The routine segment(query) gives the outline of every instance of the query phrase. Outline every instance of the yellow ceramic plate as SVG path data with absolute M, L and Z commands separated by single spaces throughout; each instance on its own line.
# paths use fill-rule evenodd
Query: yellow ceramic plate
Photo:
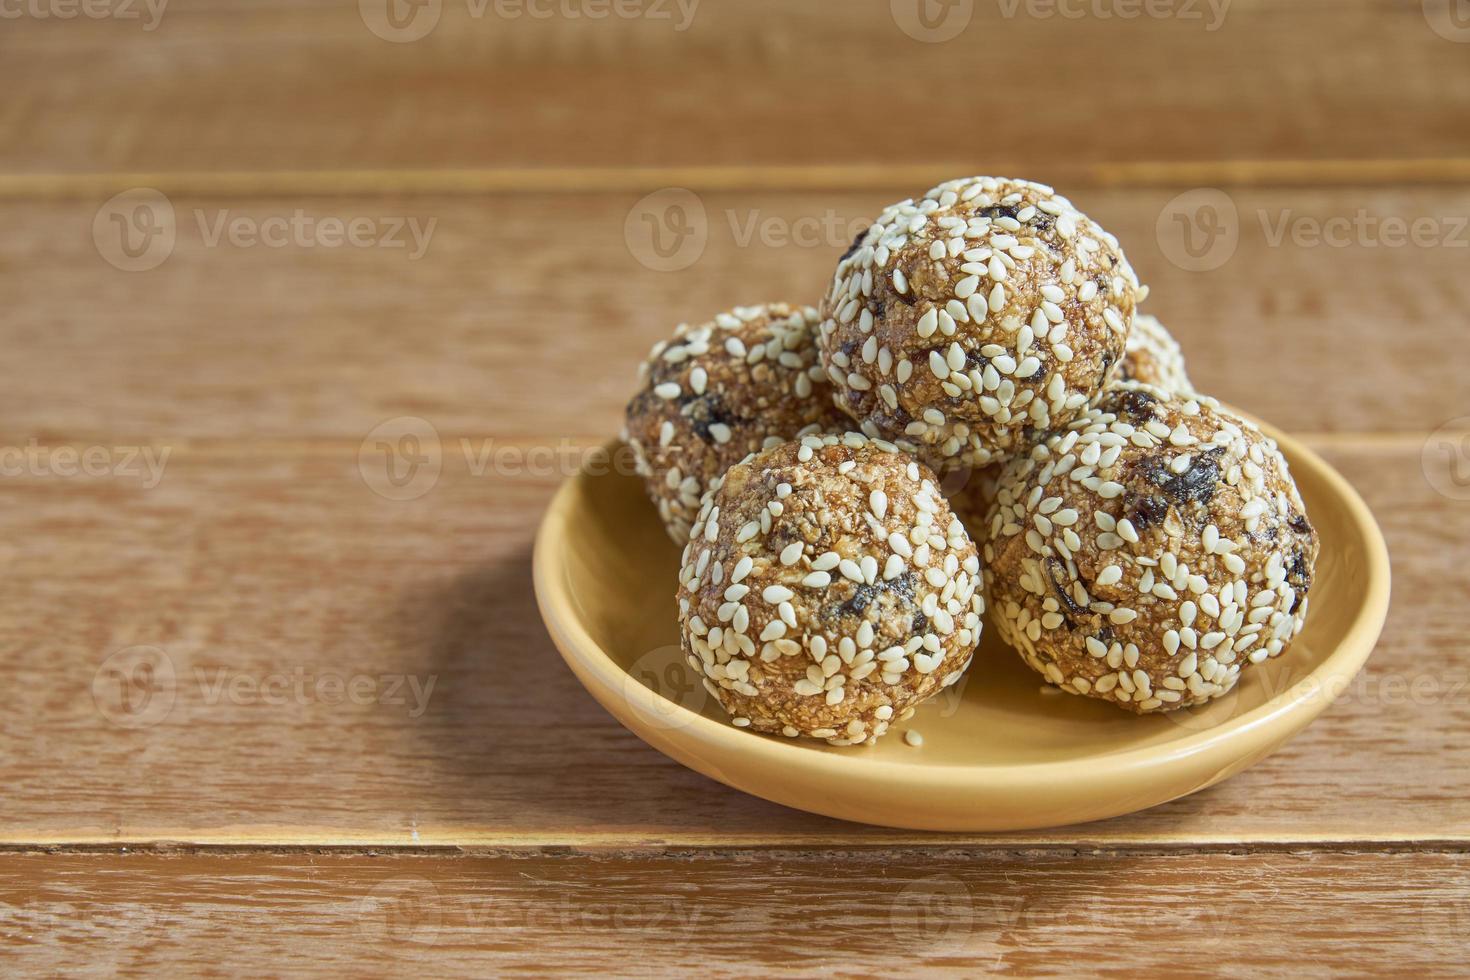
M 637 477 L 617 474 L 604 455 L 559 489 L 540 528 L 534 555 L 535 587 L 544 621 L 564 658 L 593 696 L 631 731 L 663 753 L 716 780 L 772 801 L 825 815 L 892 827 L 954 831 L 1016 830 L 1096 820 L 1142 809 L 1203 789 L 1248 767 L 1280 746 L 1326 708 L 1360 670 L 1379 636 L 1389 601 L 1389 563 L 1381 535 L 1368 509 L 1344 480 L 1314 453 L 1265 426 L 1280 443 L 1323 544 L 1305 628 L 1286 657 L 1249 669 L 1234 692 L 1210 706 L 1139 718 L 1104 703 L 1049 690 L 987 627 L 975 662 L 962 680 L 870 747 L 836 748 L 815 741 L 763 736 L 734 728 L 678 653 L 675 599 L 679 552 L 664 533 Z M 918 748 L 905 744 L 901 732 L 912 727 L 924 737 Z

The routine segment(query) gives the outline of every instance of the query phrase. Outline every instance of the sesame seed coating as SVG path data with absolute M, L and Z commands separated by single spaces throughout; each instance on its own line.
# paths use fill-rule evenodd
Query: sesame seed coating
M 1283 654 L 1303 625 L 1319 542 L 1280 451 L 1255 427 L 1201 394 L 1172 394 L 1136 381 L 1109 385 L 1097 404 L 1003 471 L 984 549 L 986 583 L 996 630 L 1049 682 L 1069 692 L 1107 700 L 1134 712 L 1166 711 L 1209 701 L 1233 689 L 1243 668 Z
M 821 308 L 820 351 L 838 403 L 868 435 L 889 438 L 943 471 L 1004 460 L 1031 447 L 1048 431 L 1067 424 L 1093 399 L 1122 355 L 1136 303 L 1146 294 L 1114 238 L 1047 186 L 1009 178 L 975 177 L 941 183 L 917 202 L 910 200 L 888 207 L 842 258 Z
M 1136 381 L 1162 388 L 1166 391 L 1185 393 L 1193 391 L 1194 387 L 1188 376 L 1181 347 L 1155 316 L 1139 312 L 1135 316 L 1126 344 L 1125 354 L 1117 369 L 1115 379 L 1121 381 Z
M 680 325 L 671 339 L 657 343 L 639 370 L 640 388 L 627 405 L 623 437 L 633 449 L 635 466 L 671 537 L 679 544 L 687 542 L 689 526 L 710 483 L 746 455 L 814 431 L 845 431 L 851 423 L 833 408 L 825 373 L 817 362 L 814 334 L 816 310 L 771 304 L 737 308 L 698 326 Z
M 873 741 L 907 710 L 955 682 L 969 664 L 980 635 L 984 605 L 977 549 L 941 495 L 932 471 L 885 442 L 851 433 L 808 437 L 755 454 L 730 469 L 705 497 L 681 561 L 678 596 L 682 650 L 732 718 L 754 731 L 821 738 L 840 746 Z

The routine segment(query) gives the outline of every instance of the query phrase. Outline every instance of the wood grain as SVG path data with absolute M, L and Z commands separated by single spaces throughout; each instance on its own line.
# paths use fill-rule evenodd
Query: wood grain
M 439 975 L 604 976 L 606 972 L 712 976 L 1004 974 L 1069 977 L 1084 969 L 1118 977 L 1144 971 L 1184 977 L 1461 975 L 1470 910 L 1470 857 L 1463 852 L 1334 854 L 1291 852 L 1185 854 L 925 849 L 827 852 L 725 851 L 640 855 L 345 856 L 336 854 L 13 854 L 0 857 L 0 929 L 10 969 L 45 974 L 91 972 L 103 957 L 125 976 L 212 972 L 246 963 L 273 964 L 295 975 L 350 976 L 412 970 Z
M 0 330 L 10 365 L 0 396 L 0 664 L 9 697 L 0 725 L 0 953 L 8 973 L 196 974 L 243 970 L 360 976 L 415 969 L 444 975 L 1102 973 L 1217 976 L 1463 973 L 1470 916 L 1470 651 L 1465 644 L 1469 347 L 1463 342 L 1470 193 L 1470 49 L 1435 33 L 1452 0 L 1233 0 L 1214 31 L 1208 2 L 1197 17 L 1036 16 L 1030 0 L 980 0 L 957 38 L 930 44 L 902 32 L 903 4 L 702 0 L 684 31 L 671 18 L 585 18 L 471 15 L 481 4 L 449 0 L 426 38 L 398 45 L 372 35 L 355 1 L 171 0 L 159 22 L 37 16 L 35 3 L 0 26 Z M 1208 792 L 1106 823 L 983 840 L 882 831 L 813 817 L 742 795 L 684 769 L 627 734 L 575 683 L 538 623 L 528 552 L 541 509 L 562 476 L 615 429 L 638 354 L 678 321 L 760 298 L 812 300 L 857 227 L 887 202 L 963 172 L 1010 172 L 1053 182 L 1120 236 L 1204 389 L 1305 436 L 1359 488 L 1383 525 L 1394 564 L 1394 606 L 1368 670 L 1314 725 L 1270 759 Z M 419 259 L 405 248 L 209 243 L 214 222 L 294 217 L 436 222 Z M 138 185 L 167 193 L 178 241 L 152 272 L 121 271 L 105 199 Z M 384 498 L 374 427 L 404 415 L 425 420 L 445 450 L 434 487 L 407 502 Z M 1210 186 L 1227 189 L 1240 242 L 1230 259 L 1188 272 L 1175 195 Z M 693 188 L 699 257 L 662 272 L 643 215 L 668 231 L 667 187 Z M 1386 243 L 1382 219 L 1433 219 L 1428 244 Z M 1342 246 L 1293 240 L 1327 222 L 1350 227 Z
M 1470 87 L 1461 46 L 1435 33 L 1420 3 L 1238 0 L 1230 4 L 1176 1 L 1155 6 L 1171 16 L 1101 17 L 1126 5 L 1068 3 L 1065 17 L 1052 4 L 975 2 L 971 21 L 953 40 L 929 44 L 904 34 L 886 1 L 793 4 L 775 0 L 696 3 L 685 30 L 673 2 L 656 5 L 674 16 L 594 19 L 495 15 L 522 4 L 446 2 L 434 31 L 414 43 L 389 43 L 369 32 L 354 0 L 279 5 L 173 0 L 150 32 L 146 20 L 13 18 L 0 35 L 0 76 L 8 91 L 0 121 L 27 136 L 0 144 L 0 170 L 32 172 L 325 169 L 947 162 L 958 168 L 1060 179 L 1052 161 L 1356 160 L 1470 157 Z
M 171 255 L 152 271 L 124 272 L 104 261 L 91 235 L 99 201 L 1 203 L 0 271 L 7 301 L 0 309 L 0 329 L 25 360 L 0 393 L 0 433 L 9 438 L 151 441 L 341 438 L 355 443 L 383 418 L 419 414 L 451 434 L 599 438 L 616 431 L 638 359 L 676 323 L 734 305 L 774 298 L 815 301 L 852 234 L 896 193 L 780 193 L 702 194 L 704 251 L 684 269 L 657 272 L 647 235 L 633 194 L 281 199 L 181 198 L 173 203 L 177 239 Z M 1462 188 L 1338 188 L 1325 190 L 1235 189 L 1240 241 L 1232 257 L 1211 271 L 1187 271 L 1169 260 L 1177 240 L 1155 233 L 1172 191 L 1097 190 L 1076 199 L 1120 237 L 1153 295 L 1147 305 L 1177 333 L 1201 388 L 1296 432 L 1427 432 L 1468 412 L 1462 379 L 1470 372 L 1470 348 L 1459 340 L 1470 289 L 1463 274 L 1470 230 L 1453 226 L 1470 216 L 1470 192 Z M 293 219 L 298 211 L 309 221 L 362 219 L 390 235 L 390 219 L 415 219 L 426 233 L 420 259 L 406 230 L 395 234 L 405 247 L 321 247 L 309 232 L 282 248 L 210 240 L 222 222 Z M 1439 219 L 1445 240 L 1433 247 L 1390 246 L 1366 232 L 1347 247 L 1272 242 L 1284 219 L 1309 230 L 1333 219 L 1354 221 L 1360 210 L 1373 219 Z
M 183 841 L 458 845 L 935 842 L 946 838 L 860 827 L 798 813 L 737 793 L 680 767 L 628 734 L 581 689 L 548 641 L 530 587 L 529 547 L 540 512 L 557 481 L 555 451 L 575 466 L 583 444 L 471 442 L 470 457 L 446 431 L 442 472 L 430 489 L 414 501 L 384 500 L 365 484 L 382 460 L 336 442 L 270 443 L 256 450 L 176 446 L 155 488 L 143 476 L 7 478 L 0 521 L 12 586 L 0 594 L 0 622 L 13 708 L 0 717 L 6 756 L 4 843 Z M 1098 824 L 1004 837 L 1017 842 L 1466 841 L 1470 760 L 1460 734 L 1470 722 L 1470 662 L 1460 629 L 1468 582 L 1451 542 L 1470 538 L 1470 503 L 1440 496 L 1426 480 L 1417 439 L 1364 448 L 1332 445 L 1326 455 L 1360 489 L 1383 525 L 1393 560 L 1395 599 L 1382 640 L 1365 673 L 1315 724 L 1276 755 L 1216 789 L 1136 815 Z M 170 684 L 134 671 L 139 644 L 164 652 L 174 672 Z

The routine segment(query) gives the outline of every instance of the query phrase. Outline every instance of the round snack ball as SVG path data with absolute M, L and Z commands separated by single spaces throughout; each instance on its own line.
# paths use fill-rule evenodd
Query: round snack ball
M 1188 377 L 1182 352 L 1179 344 L 1155 316 L 1137 312 L 1127 339 L 1125 353 L 1115 376 L 1118 381 L 1136 381 L 1152 385 L 1170 392 L 1186 393 L 1193 391 L 1193 385 Z
M 945 501 L 930 470 L 889 443 L 852 434 L 812 436 L 762 452 L 732 467 L 705 499 L 683 557 L 678 596 L 682 650 L 737 726 L 794 737 L 802 734 L 842 745 L 873 741 L 913 707 L 956 681 L 969 663 L 979 639 L 984 602 L 977 549 Z
M 825 374 L 818 364 L 814 342 L 816 310 L 780 304 L 736 308 L 698 326 L 679 325 L 672 339 L 658 342 L 640 369 L 640 389 L 627 405 L 623 437 L 633 450 L 635 466 L 671 537 L 679 544 L 687 542 L 689 526 L 711 481 L 747 455 L 813 431 L 845 431 L 851 423 L 833 408 Z
M 920 200 L 891 205 L 842 258 L 822 307 L 819 348 L 839 404 L 869 435 L 890 438 L 943 471 L 1004 460 L 1031 448 L 1047 431 L 1067 424 L 1095 397 L 1122 355 L 1136 303 L 1146 294 L 1114 238 L 1047 186 L 1020 180 L 976 176 L 940 184 Z
M 1211 399 L 1130 382 L 1109 386 L 1097 404 L 1006 470 L 989 521 L 985 576 L 995 626 L 1031 667 L 1063 690 L 1109 701 L 1136 712 L 1165 711 L 1206 702 L 1231 690 L 1244 667 L 1284 653 L 1303 623 L 1319 543 L 1284 460 L 1273 441 Z

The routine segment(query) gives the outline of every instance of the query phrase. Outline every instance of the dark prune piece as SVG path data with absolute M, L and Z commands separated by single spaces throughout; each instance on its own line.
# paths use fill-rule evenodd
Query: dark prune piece
M 1310 524 L 1304 514 L 1293 514 L 1289 520 L 1288 525 L 1293 531 L 1303 534 L 1310 534 L 1312 529 Z
M 899 602 L 905 604 L 912 604 L 914 600 L 913 580 L 912 573 L 906 573 L 891 580 L 884 580 L 872 585 L 863 584 L 856 586 L 853 595 L 836 609 L 837 615 L 862 617 L 870 605 L 879 599 L 881 594 L 886 593 L 896 596 Z
M 861 246 L 863 240 L 867 234 L 867 228 L 858 233 L 839 260 L 839 262 L 844 261 L 851 257 Z
M 1046 558 L 1045 565 L 1048 579 L 1056 596 L 1063 607 L 1073 614 L 1079 616 L 1085 615 L 1086 611 L 1083 607 L 1079 606 L 1072 597 L 1064 581 L 1062 561 L 1054 557 Z
M 1157 398 L 1145 391 L 1139 390 L 1129 390 L 1123 394 L 1120 400 L 1120 407 L 1124 415 L 1134 422 L 1145 421 L 1153 417 L 1153 409 L 1157 402 Z
M 1203 452 L 1193 458 L 1188 469 L 1183 473 L 1174 476 L 1162 485 L 1163 492 L 1180 504 L 1195 502 L 1207 503 L 1212 499 L 1222 475 L 1221 469 L 1215 458 L 1220 452 L 1218 448 Z
M 993 220 L 999 218 L 1004 217 L 1014 219 L 1018 217 L 1019 209 L 1013 205 L 992 205 L 980 209 L 976 212 L 977 216 L 989 218 Z
M 710 432 L 710 425 L 722 424 L 734 429 L 741 420 L 729 408 L 719 396 L 709 393 L 689 400 L 682 409 L 683 414 L 688 418 L 695 433 L 706 443 L 714 444 L 716 441 Z
M 1169 505 L 1167 501 L 1157 496 L 1150 495 L 1139 497 L 1128 512 L 1128 518 L 1135 530 L 1141 533 L 1161 523 L 1167 515 Z

